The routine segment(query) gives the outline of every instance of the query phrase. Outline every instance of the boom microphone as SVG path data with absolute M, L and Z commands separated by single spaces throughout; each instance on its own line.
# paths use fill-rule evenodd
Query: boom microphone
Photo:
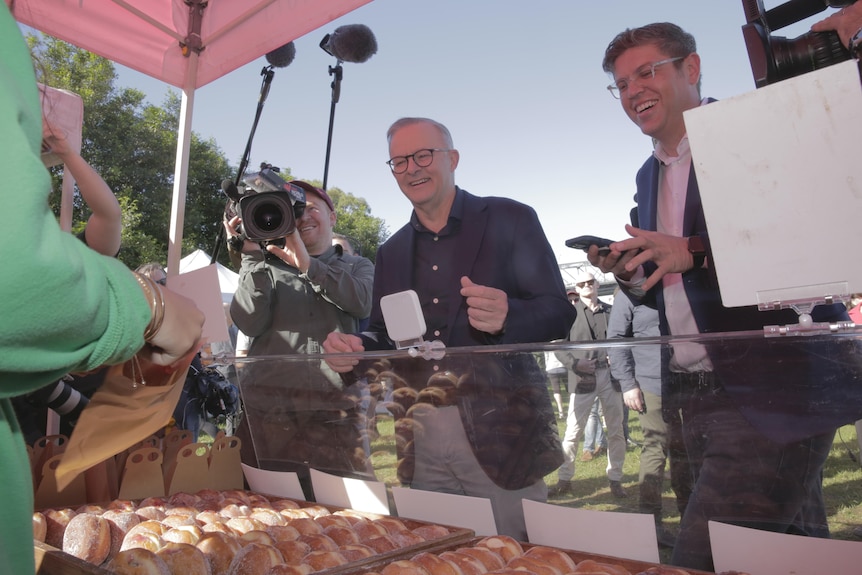
M 224 179 L 221 184 L 221 188 L 224 194 L 231 200 L 238 202 L 240 199 L 240 195 L 237 186 L 233 180 L 229 179 Z
M 367 26 L 360 24 L 352 24 L 338 27 L 332 34 L 327 34 L 320 43 L 320 47 L 331 55 L 344 62 L 361 63 L 365 62 L 377 52 L 377 44 L 374 34 Z
M 290 42 L 282 46 L 271 51 L 265 55 L 267 62 L 272 66 L 278 68 L 283 68 L 289 66 L 295 58 L 296 52 L 295 46 L 293 42 Z

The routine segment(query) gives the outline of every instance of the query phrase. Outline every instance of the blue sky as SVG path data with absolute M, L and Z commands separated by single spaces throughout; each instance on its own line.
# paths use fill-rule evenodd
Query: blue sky
M 455 182 L 474 194 L 507 196 L 534 206 L 560 263 L 584 260 L 582 253 L 563 246 L 566 239 L 583 233 L 622 239 L 632 201 L 635 173 L 651 151 L 651 143 L 629 120 L 605 88 L 610 80 L 600 67 L 606 44 L 621 30 L 657 21 L 674 21 L 695 36 L 702 59 L 703 95 L 722 99 L 755 89 L 741 30 L 745 17 L 741 0 L 711 2 L 684 0 L 579 0 L 376 0 L 296 41 L 296 58 L 289 67 L 277 69 L 252 146 L 251 167 L 268 160 L 302 179 L 322 179 L 331 99 L 329 67 L 336 61 L 317 46 L 324 35 L 343 24 L 365 24 L 376 34 L 379 52 L 363 64 L 345 63 L 340 100 L 336 109 L 328 185 L 367 199 L 373 215 L 383 218 L 392 233 L 407 221 L 411 210 L 384 162 L 388 157 L 385 132 L 391 122 L 402 116 L 428 116 L 447 124 L 462 155 Z M 256 109 L 265 59 L 261 58 L 196 91 L 192 129 L 204 138 L 213 137 L 233 165 L 238 165 L 246 145 Z M 120 66 L 119 86 L 142 89 L 152 104 L 161 104 L 170 86 Z M 774 34 L 793 38 L 805 32 L 817 16 Z M 782 4 L 766 1 L 767 9 Z

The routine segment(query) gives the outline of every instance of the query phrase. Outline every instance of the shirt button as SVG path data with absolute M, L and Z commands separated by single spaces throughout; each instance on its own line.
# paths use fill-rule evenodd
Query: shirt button
M 439 303 L 439 299 L 437 298 L 433 298 L 432 301 L 434 304 L 438 304 Z
M 438 372 L 440 368 L 439 365 L 434 365 L 432 369 L 436 372 L 437 370 Z
M 441 333 L 439 330 L 435 330 L 434 333 L 435 336 L 438 337 L 442 334 Z
M 433 265 L 432 268 L 433 271 L 438 271 L 438 267 L 437 265 Z

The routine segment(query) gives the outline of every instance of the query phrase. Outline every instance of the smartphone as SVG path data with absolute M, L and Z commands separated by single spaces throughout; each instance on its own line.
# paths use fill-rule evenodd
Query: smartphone
M 597 245 L 599 248 L 599 254 L 604 255 L 610 252 L 609 244 L 614 243 L 614 240 L 588 235 L 582 235 L 565 241 L 566 246 L 575 249 L 579 249 L 584 251 L 588 251 L 591 245 Z

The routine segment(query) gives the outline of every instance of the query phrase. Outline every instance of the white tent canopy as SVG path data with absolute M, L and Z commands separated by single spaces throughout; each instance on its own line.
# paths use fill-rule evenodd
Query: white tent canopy
M 178 272 L 183 229 L 194 90 L 371 1 L 367 0 L 16 0 L 12 6 L 14 15 L 19 22 L 182 89 L 182 98 L 175 169 L 168 257 L 168 272 L 171 276 Z
M 218 275 L 219 288 L 223 302 L 229 303 L 232 299 L 236 290 L 239 277 L 237 273 L 217 262 L 215 264 Z M 207 253 L 199 249 L 180 259 L 179 270 L 180 274 L 196 270 L 210 265 L 211 258 Z

